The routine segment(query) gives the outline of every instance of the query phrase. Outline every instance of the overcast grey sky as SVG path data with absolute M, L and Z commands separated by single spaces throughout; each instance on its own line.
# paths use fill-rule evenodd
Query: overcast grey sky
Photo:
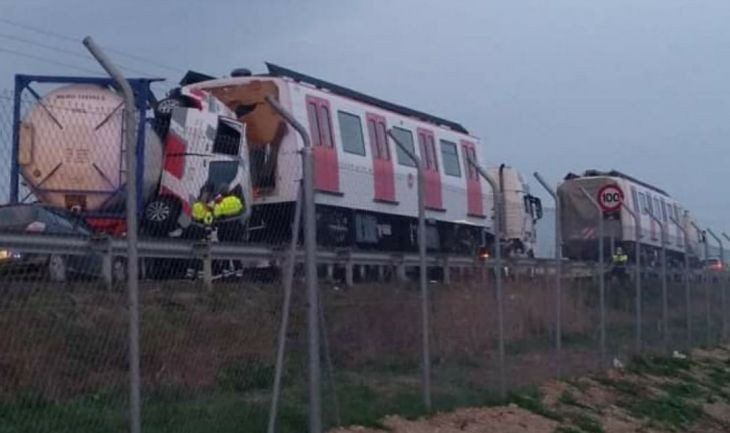
M 730 232 L 726 169 L 730 164 L 730 52 L 730 0 L 512 0 L 428 1 L 424 0 L 358 1 L 182 1 L 0 0 L 0 88 L 11 88 L 13 73 L 84 74 L 80 71 L 2 51 L 12 50 L 88 69 L 98 69 L 92 61 L 14 40 L 10 36 L 85 54 L 80 44 L 19 29 L 1 20 L 6 19 L 76 38 L 91 35 L 102 45 L 153 60 L 155 65 L 111 53 L 122 65 L 177 81 L 187 68 L 220 76 L 241 65 L 261 73 L 267 60 L 389 100 L 458 121 L 482 139 L 491 165 L 506 162 L 528 175 L 537 170 L 555 183 L 569 171 L 581 171 L 587 168 L 618 169 L 663 188 L 684 203 L 702 223 Z

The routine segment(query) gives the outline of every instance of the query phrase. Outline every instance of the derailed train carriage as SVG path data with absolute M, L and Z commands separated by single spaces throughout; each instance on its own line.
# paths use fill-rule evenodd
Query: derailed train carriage
M 570 173 L 559 186 L 557 191 L 560 202 L 560 220 L 563 244 L 563 256 L 572 260 L 598 260 L 598 223 L 599 211 L 594 204 L 586 197 L 581 188 L 597 201 L 600 191 L 608 186 L 614 186 L 621 192 L 624 205 L 608 212 L 602 211 L 603 224 L 604 252 L 607 258 L 615 247 L 620 246 L 632 259 L 635 253 L 636 233 L 636 226 L 634 218 L 623 206 L 629 207 L 640 219 L 640 249 L 642 257 L 650 263 L 658 258 L 662 240 L 661 227 L 651 216 L 658 218 L 665 227 L 667 255 L 669 261 L 676 262 L 683 260 L 686 242 L 693 261 L 698 257 L 700 240 L 703 235 L 697 231 L 689 214 L 678 202 L 661 189 L 615 170 L 609 171 L 588 170 L 581 175 Z M 686 240 L 682 228 L 687 234 Z
M 252 75 L 246 70 L 235 70 L 230 78 L 217 79 L 192 73 L 183 80 L 183 90 L 200 89 L 212 94 L 233 110 L 245 126 L 251 161 L 252 182 L 255 196 L 253 213 L 249 221 L 249 237 L 252 242 L 268 242 L 287 238 L 301 177 L 301 159 L 302 140 L 266 102 L 267 97 L 274 98 L 307 127 L 312 138 L 315 172 L 318 242 L 328 246 L 352 246 L 395 251 L 415 249 L 417 236 L 417 190 L 415 165 L 386 134 L 391 128 L 398 139 L 423 161 L 426 181 L 425 199 L 427 222 L 427 246 L 430 250 L 471 254 L 492 239 L 490 211 L 487 202 L 488 187 L 468 161 L 469 157 L 479 162 L 479 140 L 457 123 L 381 100 L 289 70 L 269 64 L 269 74 Z M 178 101 L 162 101 L 161 106 L 169 108 L 186 101 L 177 94 Z

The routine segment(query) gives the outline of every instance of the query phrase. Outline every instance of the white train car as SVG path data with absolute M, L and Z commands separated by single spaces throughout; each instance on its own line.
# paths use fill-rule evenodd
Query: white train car
M 594 204 L 589 201 L 580 188 L 584 188 L 597 202 L 604 187 L 609 186 L 616 187 L 622 196 L 624 205 L 639 216 L 641 237 L 639 241 L 642 253 L 649 259 L 656 257 L 661 247 L 661 228 L 651 216 L 658 218 L 666 229 L 666 244 L 669 257 L 674 260 L 680 259 L 685 251 L 685 242 L 689 242 L 689 249 L 694 257 L 699 251 L 699 242 L 701 234 L 693 227 L 691 217 L 680 204 L 663 190 L 617 171 L 605 172 L 590 170 L 581 175 L 569 174 L 558 188 L 560 203 L 564 257 L 575 260 L 596 259 L 598 252 L 598 212 Z M 620 246 L 632 257 L 636 240 L 635 219 L 622 205 L 614 211 L 603 212 L 604 224 L 604 241 L 606 258 L 611 251 L 612 246 Z M 684 238 L 682 227 L 688 234 L 688 239 Z
M 231 78 L 187 77 L 187 86 L 211 92 L 237 113 L 246 128 L 252 162 L 252 173 L 255 195 L 250 231 L 252 240 L 270 241 L 287 235 L 301 177 L 301 158 L 302 140 L 273 110 L 265 100 L 267 96 L 273 97 L 309 129 L 313 144 L 319 243 L 332 246 L 374 247 L 390 250 L 408 250 L 416 247 L 417 175 L 415 165 L 387 134 L 389 129 L 424 162 L 426 185 L 425 193 L 428 246 L 432 250 L 472 253 L 491 236 L 491 206 L 487 206 L 488 186 L 467 161 L 467 156 L 478 160 L 480 142 L 459 124 L 381 100 L 277 66 L 268 64 L 269 74 L 252 76 L 248 71 L 235 71 Z

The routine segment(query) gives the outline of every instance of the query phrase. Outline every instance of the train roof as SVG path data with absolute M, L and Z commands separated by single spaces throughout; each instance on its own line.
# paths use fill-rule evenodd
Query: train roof
M 371 105 L 406 116 L 417 118 L 427 122 L 445 126 L 455 131 L 465 134 L 470 134 L 463 126 L 455 122 L 426 113 L 379 99 L 336 84 L 325 81 L 267 62 L 266 64 L 269 71 L 269 76 L 282 77 L 287 77 L 299 82 L 307 83 L 319 88 L 325 89 L 335 94 L 353 99 Z
M 647 188 L 665 196 L 670 197 L 664 190 L 616 170 L 604 171 L 591 169 L 585 171 L 582 176 L 571 173 L 565 176 L 565 180 L 568 180 L 583 177 L 597 177 L 601 176 L 622 178 Z
M 416 118 L 434 124 L 443 126 L 460 133 L 469 134 L 468 130 L 458 123 L 436 116 L 370 96 L 342 86 L 332 83 L 274 64 L 266 62 L 268 74 L 257 74 L 257 76 L 284 77 L 289 78 L 297 82 L 306 83 L 334 94 L 352 99 L 393 112 L 406 116 Z M 209 75 L 193 71 L 188 71 L 180 82 L 181 86 L 217 79 Z

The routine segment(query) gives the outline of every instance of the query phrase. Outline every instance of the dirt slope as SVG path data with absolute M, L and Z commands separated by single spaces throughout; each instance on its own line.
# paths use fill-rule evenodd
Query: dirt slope
M 609 370 L 601 375 L 547 383 L 537 391 L 515 393 L 510 398 L 511 403 L 505 406 L 463 409 L 416 420 L 406 420 L 397 416 L 386 417 L 382 423 L 384 430 L 366 428 L 357 426 L 335 430 L 336 433 L 379 433 L 385 431 L 396 433 L 454 433 L 459 432 L 490 433 L 626 433 L 695 432 L 699 433 L 730 432 L 730 347 L 724 347 L 708 350 L 696 350 L 688 356 L 678 353 L 668 357 L 647 357 L 635 359 L 627 368 Z

